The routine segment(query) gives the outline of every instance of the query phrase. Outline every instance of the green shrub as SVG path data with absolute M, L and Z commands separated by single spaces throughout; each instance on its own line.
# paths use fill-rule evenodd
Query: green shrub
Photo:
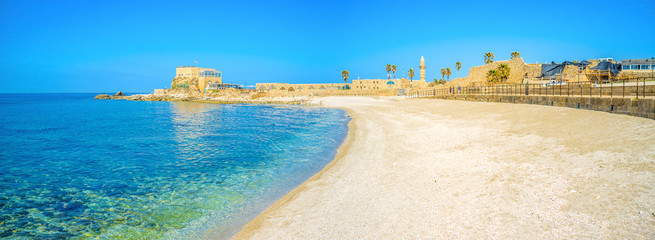
M 187 83 L 179 83 L 181 84 L 174 85 L 173 88 L 187 88 L 187 89 L 189 88 L 189 84 Z
M 499 71 L 495 69 L 492 69 L 488 71 L 487 76 L 487 81 L 492 83 L 500 81 L 501 75 L 500 71 Z
M 506 64 L 501 64 L 496 68 L 498 69 L 492 69 L 488 71 L 487 76 L 487 81 L 491 83 L 500 82 L 504 82 L 509 78 L 510 74 L 510 69 L 508 65 Z

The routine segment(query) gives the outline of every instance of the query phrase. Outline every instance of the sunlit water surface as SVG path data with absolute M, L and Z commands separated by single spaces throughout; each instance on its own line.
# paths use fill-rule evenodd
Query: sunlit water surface
M 109 239 L 120 238 L 144 239 L 161 238 L 167 239 L 226 238 L 235 233 L 248 221 L 286 193 L 316 173 L 334 158 L 337 149 L 346 136 L 348 119 L 343 110 L 308 107 L 252 105 L 226 105 L 174 102 L 142 102 L 115 100 L 92 100 L 93 94 L 0 94 L 0 238 L 30 239 L 91 238 Z

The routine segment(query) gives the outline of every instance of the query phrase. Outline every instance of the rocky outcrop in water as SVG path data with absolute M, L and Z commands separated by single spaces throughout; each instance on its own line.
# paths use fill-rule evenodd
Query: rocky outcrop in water
M 96 96 L 95 95 L 94 99 L 110 99 L 110 96 L 107 94 L 100 94 Z
M 267 103 L 272 104 L 310 104 L 312 97 L 307 96 L 285 97 L 267 96 L 267 93 L 243 92 L 232 89 L 228 90 L 224 90 L 219 93 L 210 94 L 207 96 L 200 96 L 186 93 L 176 94 L 149 94 L 121 95 L 117 93 L 116 95 L 100 94 L 93 99 L 129 100 L 134 101 L 183 101 L 207 103 L 229 104 L 248 103 L 263 104 Z
M 103 94 L 99 94 L 94 97 L 94 99 L 130 99 L 131 101 L 132 96 L 126 96 L 122 91 L 121 93 L 120 91 L 113 95 Z M 137 97 L 140 95 L 132 95 Z

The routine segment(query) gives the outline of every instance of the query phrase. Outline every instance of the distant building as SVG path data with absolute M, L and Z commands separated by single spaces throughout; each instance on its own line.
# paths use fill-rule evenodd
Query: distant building
M 222 84 L 222 73 L 212 68 L 204 68 L 192 66 L 181 66 L 176 68 L 176 78 L 189 79 L 189 80 L 184 82 L 189 83 L 189 87 L 194 88 L 194 86 L 197 90 L 204 91 L 208 83 L 217 84 Z
M 403 78 L 399 79 L 362 79 L 352 80 L 352 89 L 359 90 L 374 90 L 395 89 L 402 89 L 409 88 L 410 84 L 410 80 Z
M 215 69 L 211 68 L 204 68 L 192 66 L 180 66 L 176 68 L 176 76 L 179 77 L 213 77 L 222 78 L 222 75 L 220 71 L 216 71 Z
M 650 58 L 652 59 L 625 59 L 621 61 L 622 65 L 622 71 L 650 71 L 654 69 L 655 67 L 655 59 Z
M 231 88 L 235 88 L 239 89 L 243 88 L 243 85 L 223 83 L 222 78 L 222 72 L 211 68 L 204 68 L 192 66 L 180 66 L 176 68 L 176 74 L 171 85 L 171 88 L 175 88 L 181 86 L 187 87 L 191 89 L 195 89 L 204 93 L 208 90 L 219 90 Z

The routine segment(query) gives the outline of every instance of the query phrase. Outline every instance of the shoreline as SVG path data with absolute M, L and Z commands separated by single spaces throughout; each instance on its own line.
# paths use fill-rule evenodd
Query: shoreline
M 347 108 L 333 107 L 325 107 L 328 108 L 339 109 L 344 110 L 351 119 L 347 125 L 347 132 L 342 142 L 337 149 L 333 159 L 332 159 L 320 170 L 279 198 L 275 200 L 272 204 L 268 206 L 262 211 L 248 219 L 245 223 L 234 224 L 230 227 L 239 227 L 237 228 L 222 228 L 225 229 L 231 229 L 231 231 L 219 232 L 217 228 L 211 228 L 207 229 L 201 233 L 202 239 L 232 239 L 245 228 L 256 221 L 261 216 L 269 211 L 275 206 L 280 205 L 289 197 L 294 195 L 296 193 L 302 191 L 301 188 L 305 183 L 310 181 L 315 178 L 319 177 L 325 170 L 331 167 L 340 156 L 345 154 L 343 150 L 345 146 L 350 145 L 350 139 L 353 132 L 352 129 L 355 128 L 351 111 Z M 324 107 L 320 103 L 312 102 L 306 102 L 302 104 L 284 103 L 261 103 L 259 104 L 281 105 L 305 105 L 301 107 Z M 259 103 L 243 103 L 246 104 L 257 104 Z M 206 102 L 210 104 L 215 102 Z M 287 201 L 292 200 L 291 199 L 286 200 Z
M 292 201 L 307 188 L 307 184 L 318 179 L 341 161 L 350 149 L 354 141 L 355 133 L 357 130 L 356 118 L 351 109 L 344 107 L 337 107 L 345 111 L 351 116 L 351 120 L 348 124 L 348 132 L 344 141 L 338 149 L 334 159 L 318 172 L 268 207 L 254 218 L 247 223 L 244 227 L 231 237 L 231 239 L 250 239 L 252 231 L 262 227 L 263 220 L 266 216 Z
M 318 173 L 277 201 L 243 227 L 232 239 L 309 238 L 577 238 L 586 237 L 647 238 L 655 233 L 655 147 L 646 144 L 655 138 L 655 122 L 648 119 L 585 110 L 505 103 L 483 103 L 427 99 L 415 99 L 398 101 L 346 98 L 322 98 L 315 101 L 332 101 L 322 107 L 340 107 L 352 114 L 348 135 L 334 160 Z M 369 145 L 379 146 L 379 151 Z

